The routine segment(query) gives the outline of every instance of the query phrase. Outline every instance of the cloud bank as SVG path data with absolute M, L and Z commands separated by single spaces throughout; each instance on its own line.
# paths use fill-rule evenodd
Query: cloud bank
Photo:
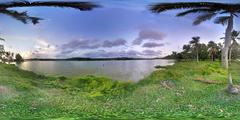
M 128 46 L 126 40 L 121 38 L 113 40 L 105 40 L 83 39 L 77 39 L 73 40 L 61 45 L 53 45 L 43 40 L 38 40 L 36 43 L 35 48 L 29 58 L 58 58 L 79 57 L 83 57 L 102 58 L 123 57 L 158 57 L 162 54 L 160 50 L 152 50 L 152 48 L 160 47 L 165 45 L 163 43 L 147 42 L 140 46 L 139 45 L 140 49 L 138 48 L 131 47 L 129 48 L 125 48 L 125 46 Z M 146 48 L 151 48 L 151 50 L 147 50 Z M 121 48 L 116 48 L 119 47 Z
M 148 42 L 149 43 L 144 43 L 142 46 L 142 47 L 149 48 L 161 47 L 165 45 L 166 44 L 160 43 Z
M 153 41 L 159 41 L 164 39 L 166 35 L 163 33 L 155 29 L 144 29 L 140 31 L 137 38 L 131 43 L 134 45 L 140 45 L 145 41 L 150 41 L 148 40 Z
M 109 40 L 104 41 L 103 45 L 101 46 L 103 47 L 110 48 L 119 46 L 123 46 L 126 45 L 127 41 L 123 39 L 119 39 L 112 41 L 107 41 Z
M 84 54 L 84 57 L 99 58 L 105 58 L 120 57 L 131 57 L 135 58 L 140 57 L 157 57 L 161 56 L 161 51 L 145 50 L 140 52 L 138 51 L 133 50 L 123 51 L 112 51 L 98 50 L 100 51 L 92 52 L 91 52 Z

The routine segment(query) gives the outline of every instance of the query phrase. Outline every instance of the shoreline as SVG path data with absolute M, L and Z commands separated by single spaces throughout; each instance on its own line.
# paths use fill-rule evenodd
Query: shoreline
M 80 63 L 73 61 L 74 62 L 70 61 L 65 61 L 58 63 L 57 62 L 59 61 L 52 61 L 48 63 L 48 61 L 25 61 L 30 63 L 22 64 L 17 64 L 15 65 L 21 69 L 35 72 L 39 74 L 54 76 L 58 76 L 60 75 L 68 77 L 83 76 L 88 75 L 101 76 L 103 75 L 112 79 L 120 81 L 130 81 L 137 82 L 146 77 L 150 75 L 153 71 L 157 70 L 154 65 L 162 65 L 164 66 L 173 65 L 175 61 L 171 60 L 164 60 L 160 59 L 162 60 L 157 60 L 156 62 L 151 60 L 145 60 L 148 62 L 139 62 L 135 61 L 133 62 L 129 61 L 123 62 L 118 61 L 114 62 L 108 61 L 103 62 L 101 61 L 92 61 L 97 63 L 91 64 L 93 63 L 88 63 L 88 61 L 79 61 Z M 126 64 L 137 68 L 132 68 L 128 66 L 123 67 L 121 66 L 127 65 Z M 59 68 L 57 69 L 63 68 L 60 70 L 55 70 L 55 68 Z M 150 67 L 146 68 L 143 67 L 147 65 Z M 70 67 L 69 69 L 67 68 L 66 69 L 63 67 Z M 128 71 L 129 72 L 123 71 L 123 70 L 123 69 Z M 65 66 L 66 63 L 69 66 Z M 92 67 L 88 68 L 88 65 Z M 47 67 L 51 65 L 51 68 Z M 39 66 L 40 67 L 39 70 L 37 70 Z M 70 66 L 73 64 L 75 66 Z M 32 66 L 30 67 L 25 67 L 27 66 Z M 137 67 L 135 66 L 138 65 Z M 49 68 L 50 70 L 47 69 Z M 87 70 L 86 72 L 84 71 Z
M 134 58 L 128 59 L 122 58 L 124 59 L 112 58 L 107 59 L 105 58 L 87 58 L 85 59 L 24 59 L 24 61 L 123 61 L 138 60 L 155 60 L 162 59 L 164 58 Z M 164 59 L 166 60 L 167 60 L 169 59 Z
M 179 62 L 162 70 L 156 70 L 144 79 L 136 83 L 113 81 L 110 78 L 91 76 L 69 78 L 61 76 L 57 77 L 39 75 L 32 72 L 24 71 L 19 69 L 13 65 L 8 65 L 0 64 L 1 77 L 0 78 L 0 88 L 1 96 L 0 102 L 7 106 L 1 109 L 0 114 L 0 118 L 36 118 L 37 116 L 41 119 L 61 118 L 64 119 L 96 118 L 105 119 L 109 118 L 114 119 L 122 119 L 127 118 L 132 119 L 149 118 L 157 118 L 168 119 L 172 118 L 183 119 L 197 119 L 204 118 L 219 119 L 219 117 L 224 116 L 234 119 L 240 116 L 238 107 L 240 96 L 236 95 L 234 96 L 225 94 L 224 90 L 227 84 L 226 79 L 227 72 L 221 67 L 220 62 L 203 61 L 197 62 L 192 61 L 190 62 Z M 237 80 L 238 76 L 234 73 L 238 73 L 239 63 L 232 63 L 234 68 L 233 74 L 233 79 Z M 224 112 L 219 112 L 220 108 Z M 231 103 L 229 103 L 229 99 L 231 99 Z

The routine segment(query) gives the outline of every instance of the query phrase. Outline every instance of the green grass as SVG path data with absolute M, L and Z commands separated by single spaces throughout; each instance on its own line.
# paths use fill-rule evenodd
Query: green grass
M 68 78 L 62 76 L 58 77 L 45 76 L 26 71 L 20 70 L 13 65 L 0 64 L 0 119 L 55 119 L 59 120 L 72 119 L 143 119 L 165 119 L 163 120 L 182 119 L 186 120 L 195 119 L 239 119 L 240 115 L 240 95 L 230 95 L 224 92 L 227 84 L 226 79 L 226 71 L 222 69 L 219 62 L 213 62 L 205 61 L 200 63 L 192 62 L 179 62 L 172 66 L 168 66 L 165 70 L 158 70 L 154 72 L 149 76 L 138 83 L 112 81 L 111 79 L 105 77 L 87 76 Z M 237 85 L 240 81 L 240 63 L 233 63 L 231 69 L 234 81 Z

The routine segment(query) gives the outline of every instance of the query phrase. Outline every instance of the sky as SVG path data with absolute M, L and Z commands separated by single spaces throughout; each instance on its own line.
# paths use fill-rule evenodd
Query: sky
M 3 43 L 6 50 L 21 54 L 25 58 L 59 58 L 82 57 L 145 57 L 149 58 L 154 57 L 162 57 L 172 53 L 172 51 L 181 51 L 183 45 L 188 43 L 193 36 L 201 36 L 200 42 L 206 43 L 211 40 L 217 42 L 224 42 L 218 38 L 224 37 L 225 26 L 213 24 L 213 21 L 207 21 L 197 26 L 193 26 L 192 23 L 196 16 L 192 15 L 184 17 L 175 17 L 177 11 L 171 11 L 158 14 L 151 13 L 148 8 L 150 4 L 161 2 L 196 2 L 200 1 L 217 2 L 240 2 L 240 0 L 159 0 L 80 0 L 83 1 L 90 1 L 103 6 L 90 11 L 81 11 L 69 8 L 50 8 L 46 7 L 28 8 L 14 8 L 14 10 L 23 11 L 27 11 L 32 16 L 36 16 L 44 19 L 38 25 L 24 24 L 7 16 L 0 14 L 0 36 L 7 40 Z M 240 30 L 240 18 L 236 18 L 234 21 L 234 29 Z M 10 0 L 0 0 L 0 2 L 12 1 Z M 81 1 L 79 0 L 71 0 L 74 1 Z

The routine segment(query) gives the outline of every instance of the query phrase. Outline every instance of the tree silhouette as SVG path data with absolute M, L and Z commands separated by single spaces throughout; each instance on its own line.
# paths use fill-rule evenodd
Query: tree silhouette
M 195 52 L 196 56 L 197 62 L 199 62 L 199 49 L 198 51 L 199 47 L 200 37 L 198 36 L 194 37 L 191 38 L 193 39 L 189 42 L 190 46 L 191 44 L 194 52 Z
M 229 49 L 229 61 L 231 64 L 232 52 L 233 47 L 239 45 L 237 41 L 237 39 L 240 40 L 240 38 L 238 36 L 240 35 L 240 31 L 237 31 L 233 30 L 232 32 L 231 39 L 232 37 L 232 42 Z
M 208 48 L 209 56 L 211 56 L 212 61 L 215 61 L 215 58 L 218 51 L 218 48 L 216 47 L 218 47 L 216 43 L 213 41 L 209 41 L 207 47 L 208 45 L 209 50 Z
M 15 61 L 18 63 L 20 63 L 24 61 L 24 60 L 20 54 L 16 54 L 15 57 Z

